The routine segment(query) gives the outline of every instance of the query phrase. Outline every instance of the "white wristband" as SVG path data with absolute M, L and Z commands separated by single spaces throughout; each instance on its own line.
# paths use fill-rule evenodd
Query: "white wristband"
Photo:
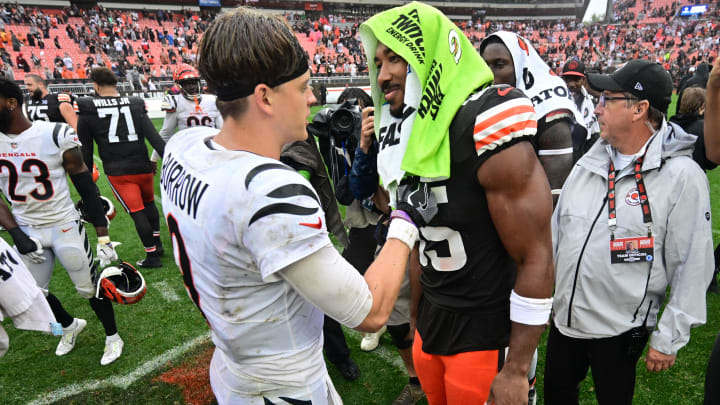
M 513 289 L 510 298 L 510 319 L 511 321 L 528 325 L 543 325 L 547 323 L 551 312 L 553 299 L 549 298 L 540 299 L 523 297 L 517 294 Z
M 387 239 L 393 238 L 399 240 L 407 245 L 412 250 L 419 237 L 418 229 L 411 223 L 405 220 L 394 219 L 390 223 L 387 235 Z

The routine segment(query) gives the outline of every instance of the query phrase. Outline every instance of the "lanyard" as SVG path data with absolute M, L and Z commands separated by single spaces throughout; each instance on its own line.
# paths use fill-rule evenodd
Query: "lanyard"
M 652 227 L 652 217 L 648 198 L 641 170 L 642 165 L 645 156 L 644 152 L 634 163 L 634 177 L 637 187 L 638 192 L 643 215 L 643 221 L 648 229 L 648 237 L 652 236 L 651 225 Z M 607 194 L 608 204 L 608 223 L 611 233 L 611 240 L 615 240 L 614 232 L 617 225 L 615 197 L 615 185 L 617 172 L 615 170 L 614 164 L 611 158 L 609 166 L 608 179 L 608 190 Z

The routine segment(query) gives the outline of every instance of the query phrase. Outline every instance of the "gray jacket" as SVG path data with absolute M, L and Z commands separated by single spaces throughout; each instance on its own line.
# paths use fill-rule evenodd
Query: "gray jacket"
M 646 318 L 648 328 L 653 330 L 650 345 L 662 353 L 675 355 L 690 339 L 690 328 L 704 323 L 706 319 L 705 291 L 713 271 L 713 252 L 708 181 L 704 173 L 691 157 L 696 137 L 685 132 L 677 125 L 664 123 L 662 127 L 650 140 L 642 170 L 652 214 L 652 233 L 655 239 L 653 262 L 637 262 L 629 264 L 610 264 L 610 231 L 608 223 L 607 190 L 608 166 L 614 149 L 604 140 L 600 140 L 579 160 L 565 183 L 552 219 L 552 229 L 556 283 L 553 308 L 555 324 L 564 335 L 577 338 L 597 338 L 617 336 L 636 326 L 641 326 Z M 617 238 L 645 236 L 647 231 L 637 196 L 632 163 L 618 174 L 616 184 Z M 658 323 L 657 316 L 669 285 L 671 289 L 668 303 Z

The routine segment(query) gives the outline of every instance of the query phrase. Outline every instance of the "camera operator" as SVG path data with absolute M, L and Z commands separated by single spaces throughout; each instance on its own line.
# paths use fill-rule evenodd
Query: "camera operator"
M 376 166 L 377 144 L 374 140 L 371 115 L 372 99 L 361 88 L 346 88 L 337 99 L 340 104 L 337 108 L 327 108 L 317 112 L 307 130 L 317 137 L 320 151 L 329 169 L 338 202 L 346 206 L 345 224 L 349 229 L 349 243 L 342 256 L 363 274 L 373 260 L 377 248 L 376 227 L 382 215 L 389 213 L 387 193 L 380 187 Z M 398 349 L 410 376 L 410 380 L 393 404 L 413 404 L 424 395 L 414 370 L 411 351 L 414 331 L 410 324 L 409 302 L 410 298 L 409 279 L 405 277 L 397 302 L 388 321 L 388 326 L 375 333 L 366 333 L 361 343 L 361 350 L 370 351 L 376 348 L 384 331 L 389 329 L 394 344 Z M 344 353 L 344 338 L 339 326 L 333 327 L 333 320 L 325 319 L 325 349 L 330 361 L 339 353 Z M 410 262 L 419 263 L 416 258 Z
M 345 224 L 349 229 L 349 244 L 343 252 L 343 257 L 363 274 L 373 260 L 377 246 L 374 234 L 376 225 L 381 214 L 388 211 L 386 198 L 384 203 L 375 204 L 372 198 L 355 198 L 351 183 L 351 173 L 356 170 L 354 158 L 360 142 L 361 120 L 361 109 L 372 105 L 372 100 L 361 88 L 347 88 L 338 96 L 339 107 L 323 109 L 316 114 L 308 128 L 309 133 L 317 137 L 320 150 L 331 175 L 337 201 L 341 204 L 347 206 L 345 213 Z M 378 346 L 379 340 L 386 329 L 382 328 L 379 332 L 365 334 L 361 344 L 361 351 L 372 351 Z M 378 180 L 376 176 L 372 181 L 372 191 L 365 197 L 371 197 L 378 185 Z
M 359 143 L 355 149 L 354 158 L 348 178 L 349 188 L 354 198 L 354 204 L 363 200 L 363 207 L 372 206 L 375 212 L 381 212 L 383 216 L 389 214 L 389 200 L 387 192 L 379 184 L 379 175 L 377 171 L 377 156 L 379 145 L 374 135 L 374 109 L 371 98 L 359 88 L 348 88 L 340 96 L 340 100 L 356 98 L 362 109 L 362 123 Z M 409 275 L 406 276 L 399 293 L 398 299 L 388 322 L 387 330 L 391 333 L 393 343 L 402 358 L 409 376 L 409 381 L 395 401 L 393 405 L 413 404 L 421 399 L 424 395 L 415 371 L 412 356 L 412 347 L 415 327 L 410 322 L 410 290 Z M 367 229 L 375 227 L 368 226 L 364 228 L 350 228 L 350 247 L 346 259 L 351 262 L 354 255 L 366 255 L 367 250 L 362 244 L 370 245 L 371 241 L 363 239 L 371 236 Z M 384 328 L 377 333 L 366 334 L 360 349 L 375 348 Z M 386 226 L 385 221 L 386 217 L 376 218 L 377 228 L 382 229 Z M 410 265 L 419 265 L 417 251 L 413 250 Z M 346 215 L 346 223 L 353 219 L 350 214 L 351 204 Z M 354 245 L 361 246 L 351 251 Z M 376 233 L 383 234 L 379 229 Z
M 309 181 L 317 193 L 326 216 L 325 220 L 328 231 L 333 235 L 335 239 L 343 248 L 347 248 L 349 241 L 333 192 L 332 186 L 314 138 L 309 136 L 306 140 L 294 142 L 284 146 L 280 159 L 284 163 L 293 168 Z M 357 379 L 360 373 L 358 366 L 350 356 L 350 350 L 347 344 L 340 324 L 325 314 L 323 327 L 324 347 L 328 360 L 333 363 L 338 371 L 346 380 L 351 381 Z

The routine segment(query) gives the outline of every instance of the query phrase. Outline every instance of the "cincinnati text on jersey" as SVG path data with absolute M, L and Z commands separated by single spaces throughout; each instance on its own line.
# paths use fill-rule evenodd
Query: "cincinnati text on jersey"
M 23 152 L 17 152 L 15 153 L 0 153 L 0 157 L 35 157 L 38 155 L 34 152 L 28 152 L 30 153 Z
M 200 180 L 193 175 L 187 172 L 185 168 L 175 160 L 174 156 L 170 152 L 163 163 L 160 183 L 168 197 L 176 206 L 185 211 L 195 219 L 197 214 L 198 208 L 202 198 L 209 185 Z

